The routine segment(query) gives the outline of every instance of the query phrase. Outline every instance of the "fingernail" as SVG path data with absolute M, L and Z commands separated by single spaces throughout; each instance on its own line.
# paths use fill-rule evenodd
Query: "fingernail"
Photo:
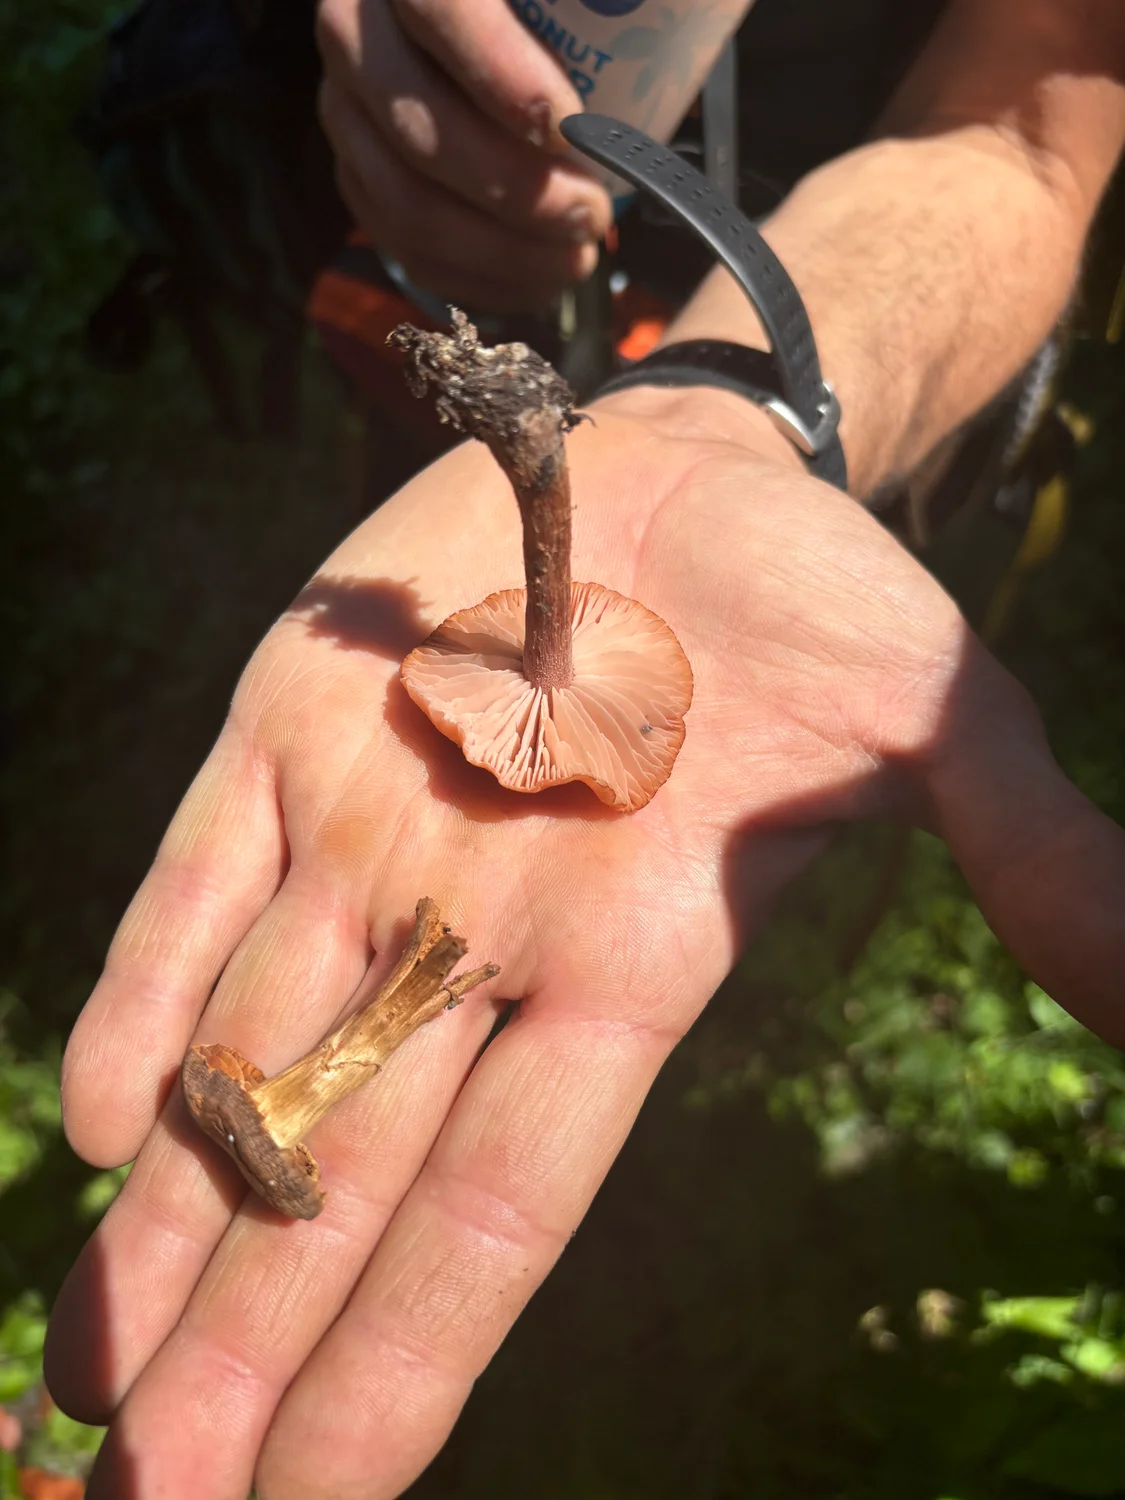
M 579 253 L 576 263 L 576 275 L 579 280 L 585 280 L 592 274 L 598 263 L 599 255 L 597 246 L 593 244 L 586 244 Z
M 592 209 L 587 204 L 576 204 L 565 211 L 564 219 L 573 242 L 577 244 L 586 244 L 595 240 L 594 217 Z
M 549 101 L 544 99 L 535 101 L 528 109 L 528 116 L 531 123 L 528 132 L 528 141 L 539 149 L 545 149 L 549 143 L 553 143 L 556 135 L 556 124 L 553 110 Z

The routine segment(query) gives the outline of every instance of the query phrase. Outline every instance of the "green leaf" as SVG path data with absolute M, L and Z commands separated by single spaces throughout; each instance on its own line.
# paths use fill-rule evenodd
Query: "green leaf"
M 23 1492 L 18 1479 L 17 1461 L 14 1454 L 0 1450 L 0 1500 L 23 1500 Z
M 9 1403 L 20 1398 L 35 1384 L 39 1377 L 39 1363 L 27 1364 L 20 1362 L 11 1362 L 0 1359 L 0 1403 Z
M 52 1408 L 47 1417 L 28 1445 L 27 1458 L 31 1464 L 57 1473 L 83 1474 L 88 1470 L 104 1439 L 105 1428 L 88 1426 L 73 1419 L 56 1408 Z
M 1078 1371 L 1093 1380 L 1116 1383 L 1120 1381 L 1125 1371 L 1121 1350 L 1115 1345 L 1101 1338 L 1091 1337 L 1063 1345 L 1060 1350 L 1063 1357 Z
M 1063 1362 L 1042 1354 L 1029 1353 L 1020 1357 L 1007 1373 L 1011 1383 L 1021 1388 L 1028 1388 L 1046 1382 L 1062 1385 L 1073 1383 L 1075 1376 L 1074 1370 Z
M 100 1217 L 116 1197 L 128 1175 L 131 1166 L 128 1165 L 98 1173 L 85 1184 L 78 1196 L 77 1208 L 83 1218 L 93 1218 Z
M 1011 1011 L 1009 1004 L 1001 995 L 989 990 L 977 990 L 966 997 L 962 1013 L 963 1023 L 968 1032 L 987 1037 L 1001 1037 L 1006 1035 L 1010 1029 Z
M 1072 1339 L 1077 1329 L 1076 1319 L 1081 1303 L 1078 1297 L 1024 1297 L 1000 1300 L 986 1300 L 982 1307 L 982 1314 L 986 1323 L 994 1327 L 1015 1329 L 1058 1340 Z
M 1024 1188 L 1038 1186 L 1050 1175 L 1050 1164 L 1042 1152 L 1033 1148 L 1025 1148 L 1014 1153 L 1007 1164 L 1007 1179 L 1015 1186 Z
M 1025 987 L 1026 1002 L 1032 1018 L 1041 1030 L 1084 1031 L 1085 1028 L 1037 985 L 1029 983 Z
M 1062 1101 L 1072 1104 L 1080 1103 L 1089 1097 L 1091 1093 L 1090 1081 L 1084 1069 L 1080 1067 L 1076 1061 L 1068 1059 L 1055 1059 L 1049 1063 L 1047 1073 L 1047 1082 L 1053 1093 Z
M 36 1294 L 28 1293 L 6 1311 L 0 1323 L 0 1358 L 17 1359 L 37 1358 L 41 1356 L 46 1334 L 46 1319 L 41 1300 Z

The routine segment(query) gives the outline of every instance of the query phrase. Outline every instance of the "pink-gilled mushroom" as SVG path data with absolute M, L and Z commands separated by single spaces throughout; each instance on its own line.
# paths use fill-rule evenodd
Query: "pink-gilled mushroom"
M 692 675 L 686 656 L 665 621 L 644 606 L 598 583 L 571 583 L 571 499 L 563 438 L 578 422 L 572 391 L 548 363 L 523 343 L 484 348 L 464 314 L 453 311 L 454 334 L 427 333 L 403 324 L 390 337 L 406 354 L 406 378 L 416 397 L 435 387 L 441 420 L 486 444 L 513 486 L 522 519 L 526 589 L 505 589 L 448 618 L 403 661 L 401 676 L 408 694 L 441 732 L 460 745 L 467 760 L 490 770 L 506 789 L 531 793 L 581 780 L 604 802 L 625 813 L 645 806 L 668 777 L 684 739 L 684 718 L 692 698 Z
M 320 1213 L 326 1197 L 319 1187 L 319 1165 L 302 1138 L 329 1109 L 377 1074 L 391 1054 L 419 1027 L 457 1005 L 469 990 L 500 973 L 492 963 L 452 979 L 448 977 L 468 946 L 442 923 L 436 903 L 425 897 L 417 904 L 415 926 L 398 965 L 365 1004 L 308 1055 L 270 1079 L 233 1048 L 221 1043 L 197 1045 L 189 1050 L 182 1067 L 182 1086 L 187 1106 L 198 1126 L 234 1159 L 249 1184 L 274 1210 L 289 1218 L 312 1219 Z

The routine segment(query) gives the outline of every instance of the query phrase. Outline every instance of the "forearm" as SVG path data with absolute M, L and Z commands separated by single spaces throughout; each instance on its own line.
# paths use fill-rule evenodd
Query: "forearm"
M 958 0 L 896 98 L 884 122 L 889 134 L 820 169 L 797 186 L 764 231 L 806 300 L 827 377 L 839 393 L 852 491 L 864 496 L 914 464 L 1011 380 L 1047 335 L 1070 298 L 1088 226 L 1125 135 L 1125 92 L 1118 81 L 1124 29 L 1116 0 Z M 724 271 L 711 275 L 668 334 L 672 338 L 720 336 L 762 346 L 765 338 L 745 299 Z

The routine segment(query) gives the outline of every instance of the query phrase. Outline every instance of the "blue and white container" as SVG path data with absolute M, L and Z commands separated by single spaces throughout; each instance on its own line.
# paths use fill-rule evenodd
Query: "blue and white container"
M 512 10 L 556 57 L 588 111 L 615 117 L 664 142 L 669 140 L 700 92 L 718 56 L 752 7 L 753 0 L 509 0 Z M 599 174 L 615 194 L 629 190 L 618 180 L 605 173 Z

